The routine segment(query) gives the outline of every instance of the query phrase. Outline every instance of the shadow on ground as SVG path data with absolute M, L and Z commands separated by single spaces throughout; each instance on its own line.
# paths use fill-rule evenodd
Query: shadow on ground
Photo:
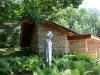
M 33 53 L 29 50 L 22 50 L 18 48 L 17 49 L 13 48 L 3 48 L 1 49 L 0 47 L 0 58 L 4 58 L 12 56 L 13 57 L 19 57 L 31 55 Z

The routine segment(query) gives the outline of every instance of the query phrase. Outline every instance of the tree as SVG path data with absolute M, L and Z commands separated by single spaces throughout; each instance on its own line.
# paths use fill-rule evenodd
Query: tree
M 39 0 L 1 0 L 0 5 L 0 14 L 1 12 L 0 17 L 0 29 L 5 29 L 14 28 L 20 25 L 25 22 L 28 22 L 31 18 L 32 22 L 38 23 L 42 21 L 43 21 L 43 17 L 45 17 L 46 20 L 50 14 L 51 15 L 54 11 L 56 8 L 56 10 L 63 9 L 69 6 L 71 6 L 75 8 L 76 8 L 81 4 L 83 0 L 41 0 L 43 1 Z
M 99 11 L 96 9 L 86 9 L 84 8 L 78 9 L 70 7 L 68 7 L 62 10 L 57 11 L 59 10 L 55 10 L 55 14 L 54 12 L 53 14 L 49 16 L 52 21 L 56 22 L 56 23 L 72 29 L 80 32 L 86 34 L 91 34 L 95 35 L 100 36 L 99 31 L 100 33 L 100 26 L 99 28 L 100 24 L 100 18 L 99 14 L 100 16 L 100 11 Z
M 0 48 L 3 47 L 1 48 L 10 47 L 18 47 L 19 45 L 19 40 L 20 34 L 19 36 L 20 28 L 21 27 L 15 27 L 17 28 L 9 29 L 4 29 L 0 30 Z
M 80 25 L 81 25 L 83 29 L 82 28 L 82 32 L 86 34 L 90 34 L 97 35 L 98 37 L 98 33 L 96 32 L 98 32 L 98 28 L 96 27 L 100 26 L 99 21 L 100 21 L 100 17 L 99 14 L 100 16 L 100 11 L 99 11 L 96 9 L 91 9 L 93 8 L 89 9 L 87 9 L 81 8 L 83 9 L 79 9 L 80 15 L 78 16 L 79 20 L 77 20 L 79 24 Z

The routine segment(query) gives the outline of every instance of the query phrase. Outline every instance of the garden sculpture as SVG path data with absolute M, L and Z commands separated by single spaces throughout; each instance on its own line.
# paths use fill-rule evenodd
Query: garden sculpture
M 53 36 L 52 32 L 50 30 L 49 33 L 47 35 L 47 39 L 45 41 L 45 59 L 46 57 L 45 62 L 45 66 L 50 67 L 52 64 L 52 43 L 51 39 Z

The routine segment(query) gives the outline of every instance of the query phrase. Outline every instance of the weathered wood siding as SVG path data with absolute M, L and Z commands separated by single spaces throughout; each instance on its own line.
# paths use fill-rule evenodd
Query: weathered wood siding
M 98 46 L 97 51 L 97 55 L 100 56 L 100 42 L 97 42 L 97 48 Z
M 91 56 L 96 56 L 100 55 L 100 42 L 96 40 L 91 39 L 87 39 L 88 45 L 88 54 Z
M 90 56 L 97 56 L 97 51 L 96 48 L 97 50 L 96 46 L 96 42 L 92 40 L 88 39 L 87 40 L 88 53 Z

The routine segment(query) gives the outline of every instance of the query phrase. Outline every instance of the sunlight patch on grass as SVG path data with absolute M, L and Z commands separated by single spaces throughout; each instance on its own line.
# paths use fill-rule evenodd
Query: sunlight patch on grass
M 16 51 L 20 51 L 20 48 L 0 48 L 0 55 L 6 55 L 16 52 Z

